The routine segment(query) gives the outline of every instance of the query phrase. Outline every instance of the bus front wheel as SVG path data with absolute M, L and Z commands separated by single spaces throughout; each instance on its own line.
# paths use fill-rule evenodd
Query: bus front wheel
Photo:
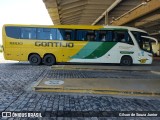
M 129 56 L 124 56 L 121 58 L 120 65 L 125 66 L 131 66 L 133 63 L 133 61 L 131 57 Z
M 43 59 L 43 63 L 48 66 L 54 65 L 56 62 L 56 60 L 54 56 L 50 54 L 46 55 L 45 55 Z
M 29 60 L 30 64 L 35 65 L 40 65 L 41 63 L 41 57 L 37 54 L 33 54 L 29 56 Z

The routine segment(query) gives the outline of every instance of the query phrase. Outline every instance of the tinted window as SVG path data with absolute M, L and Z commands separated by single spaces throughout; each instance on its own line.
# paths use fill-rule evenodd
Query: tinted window
M 77 40 L 90 41 L 96 41 L 97 39 L 97 37 L 98 33 L 93 30 L 77 30 L 76 35 L 77 35 L 76 39 L 77 37 Z
M 36 39 L 36 28 L 21 28 L 21 38 L 24 39 Z
M 64 40 L 64 30 L 62 29 L 57 29 L 57 38 L 55 39 L 60 40 Z
M 77 30 L 76 32 L 77 38 L 76 36 L 76 40 L 80 40 L 84 41 L 87 34 L 87 31 L 83 30 Z
M 95 32 L 90 30 L 91 31 L 87 31 L 86 38 L 87 41 L 95 41 L 96 39 L 96 37 Z
M 55 40 L 56 38 L 56 29 L 46 28 L 37 28 L 37 39 L 44 40 Z
M 133 44 L 133 42 L 128 32 L 129 31 L 113 31 L 112 37 L 112 41 L 121 42 L 131 44 Z
M 21 34 L 20 29 L 20 27 L 11 27 L 7 26 L 9 27 L 5 27 L 6 35 L 9 37 L 19 39 L 20 37 L 20 32 Z
M 105 41 L 103 42 L 108 41 L 112 41 L 112 31 L 99 31 L 99 37 L 98 41 Z
M 75 38 L 74 37 L 75 31 L 73 30 L 64 30 L 64 39 L 67 40 L 74 40 Z

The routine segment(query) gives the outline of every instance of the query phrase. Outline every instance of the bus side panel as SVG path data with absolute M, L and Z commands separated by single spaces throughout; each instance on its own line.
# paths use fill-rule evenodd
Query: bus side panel
M 135 57 L 134 62 L 136 64 L 152 64 L 153 61 L 152 54 L 139 49 L 137 50 L 136 51 L 136 55 L 133 57 Z
M 72 60 L 71 58 L 70 62 L 79 62 L 96 63 L 120 63 L 120 61 L 122 57 L 122 56 L 127 55 L 132 57 L 132 58 L 134 62 L 134 54 L 137 54 L 133 51 L 135 51 L 135 46 L 124 43 L 112 43 L 111 45 L 111 41 L 109 44 L 109 42 L 105 44 L 108 44 L 108 47 L 111 47 L 109 48 L 108 49 L 106 45 L 102 46 L 104 47 L 101 47 L 103 43 L 99 41 L 100 45 L 97 49 L 91 48 L 89 50 L 89 48 L 85 50 L 83 50 L 87 52 L 83 55 L 86 57 L 79 58 L 81 57 L 75 56 Z M 91 53 L 87 56 L 85 56 L 91 49 L 94 52 L 89 52 Z M 81 54 L 79 53 L 81 52 L 77 53 L 77 54 Z
M 63 62 L 70 62 L 71 59 L 76 58 L 81 58 L 81 61 L 79 62 L 83 62 L 84 52 L 86 53 L 88 51 L 84 50 L 83 52 L 78 52 L 82 49 L 84 49 L 85 45 L 89 42 L 85 41 L 64 41 L 63 44 L 66 45 L 68 43 L 70 43 L 70 46 L 68 47 L 63 47 L 62 55 L 63 57 Z
M 116 48 L 117 50 L 116 44 L 118 43 L 114 42 L 88 42 L 83 48 L 74 55 L 70 61 L 71 62 L 78 62 L 95 63 L 117 63 L 118 59 L 114 59 L 117 57 L 117 52 Z
M 45 54 L 52 54 L 56 57 L 56 61 L 58 62 L 62 62 L 62 48 L 59 46 L 57 46 L 53 43 L 56 42 L 57 44 L 57 41 L 52 41 L 52 42 L 47 40 L 43 41 L 44 40 L 39 41 L 35 40 L 30 41 L 28 40 L 23 40 L 23 48 L 21 50 L 22 54 L 23 52 L 22 59 L 20 60 L 25 61 L 29 60 L 28 59 L 29 54 L 34 53 L 36 53 L 40 55 L 41 57 L 42 58 L 43 58 Z
M 136 54 L 136 49 L 135 45 L 131 45 L 126 43 L 118 43 L 118 49 L 117 47 L 119 59 L 118 63 L 120 63 L 122 57 L 125 56 L 130 56 L 132 59 L 134 64 L 135 60 L 135 57 L 137 53 Z
M 8 60 L 14 60 L 21 61 L 21 54 L 20 50 L 22 49 L 18 48 L 15 48 L 9 47 L 11 48 L 6 48 L 5 53 L 5 59 Z
M 5 44 L 3 44 L 4 46 L 3 45 L 4 49 L 4 56 L 6 60 L 21 60 L 21 55 L 22 53 L 21 52 L 22 42 L 17 42 L 19 41 L 12 39 L 14 38 L 5 37 L 5 42 L 4 40 Z

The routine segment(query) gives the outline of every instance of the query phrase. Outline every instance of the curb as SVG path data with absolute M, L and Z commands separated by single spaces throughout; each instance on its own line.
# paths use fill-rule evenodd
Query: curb
M 80 93 L 84 94 L 85 93 L 90 94 L 94 94 L 109 95 L 120 95 L 135 96 L 160 96 L 160 93 L 149 92 L 137 91 L 125 91 L 121 90 L 123 91 L 115 90 L 87 90 L 83 89 L 85 90 L 80 89 L 82 90 L 74 89 L 66 89 L 64 88 L 60 89 L 54 88 L 56 89 L 50 88 L 37 88 L 35 87 L 34 91 L 37 92 L 50 92 L 65 93 Z
M 83 93 L 91 94 L 95 94 L 108 95 L 106 94 L 111 95 L 120 95 L 135 96 L 160 96 L 160 92 L 148 92 L 141 90 L 142 91 L 130 90 L 126 90 L 110 89 L 102 89 L 98 88 L 90 89 L 85 89 L 70 87 L 64 87 L 60 86 L 62 87 L 58 86 L 57 87 L 47 86 L 39 86 L 40 81 L 39 80 L 37 85 L 36 83 L 32 88 L 33 88 L 32 90 L 36 92 L 50 92 L 65 93 L 80 93 L 85 94 Z
M 58 70 L 83 70 L 90 71 L 88 70 L 101 71 L 108 71 L 106 70 L 115 71 L 144 71 L 144 72 L 148 71 L 148 72 L 152 70 L 136 70 L 122 69 L 103 69 L 89 68 L 79 68 L 67 67 L 69 68 L 63 67 L 51 67 L 51 69 Z

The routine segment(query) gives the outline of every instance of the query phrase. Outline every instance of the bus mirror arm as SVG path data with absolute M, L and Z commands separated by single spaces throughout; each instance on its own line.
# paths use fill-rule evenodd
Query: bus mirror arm
M 141 36 L 141 37 L 150 39 L 155 41 L 156 43 L 157 46 L 158 44 L 158 40 L 155 38 L 147 36 Z

